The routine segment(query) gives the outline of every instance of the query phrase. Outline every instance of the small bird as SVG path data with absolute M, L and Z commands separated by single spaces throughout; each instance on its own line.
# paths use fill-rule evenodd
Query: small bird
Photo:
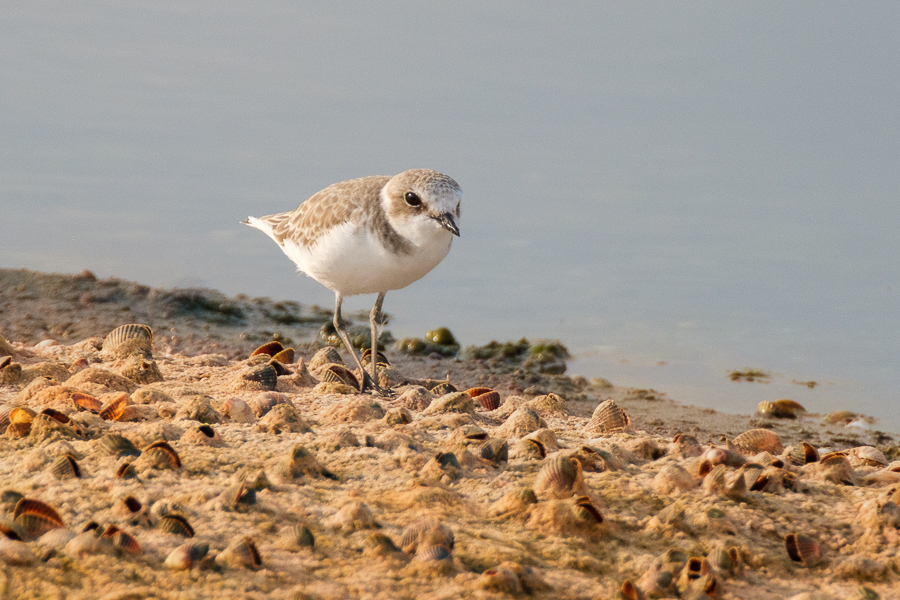
M 411 169 L 394 176 L 371 176 L 335 183 L 316 193 L 293 211 L 261 217 L 251 217 L 241 222 L 265 232 L 297 266 L 299 270 L 335 292 L 334 326 L 344 345 L 351 354 L 363 377 L 362 391 L 371 389 L 383 395 L 391 394 L 379 386 L 376 367 L 377 345 L 382 323 L 382 305 L 387 292 L 403 288 L 422 277 L 439 264 L 449 251 L 454 236 L 459 236 L 461 188 L 451 177 L 429 169 Z M 367 373 L 349 341 L 341 314 L 343 297 L 377 292 L 377 297 L 370 316 L 372 342 L 371 377 Z

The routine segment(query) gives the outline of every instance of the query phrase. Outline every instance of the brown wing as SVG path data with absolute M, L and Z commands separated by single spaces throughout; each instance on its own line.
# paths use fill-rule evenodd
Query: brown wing
M 368 210 L 367 203 L 377 199 L 380 191 L 391 177 L 384 176 L 371 176 L 333 184 L 317 193 L 304 202 L 294 211 L 261 217 L 262 220 L 272 224 L 274 237 L 281 246 L 288 238 L 302 246 L 312 246 L 321 235 L 352 218 L 365 217 Z

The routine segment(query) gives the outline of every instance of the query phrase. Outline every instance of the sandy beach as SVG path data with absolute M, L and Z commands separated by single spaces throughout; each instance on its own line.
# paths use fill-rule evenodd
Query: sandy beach
M 395 392 L 391 399 L 358 393 L 348 353 L 330 348 L 319 332 L 330 319 L 330 309 L 204 290 L 163 290 L 117 279 L 0 269 L 0 434 L 0 585 L 4 598 L 291 598 L 600 598 L 845 599 L 900 598 L 900 461 L 896 435 L 878 431 L 860 415 L 817 415 L 787 403 L 768 415 L 733 415 L 673 402 L 662 390 L 623 388 L 601 378 L 569 377 L 564 372 L 564 343 L 522 340 L 477 348 L 404 340 L 388 345 L 379 380 Z M 366 315 L 347 315 L 364 326 Z

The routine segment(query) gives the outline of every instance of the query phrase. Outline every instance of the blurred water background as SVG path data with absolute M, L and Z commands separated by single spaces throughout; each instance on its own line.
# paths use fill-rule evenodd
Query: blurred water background
M 877 416 L 881 427 L 899 431 L 900 225 L 900 3 L 852 3 L 452 2 L 159 2 L 8 2 L 0 14 L 0 266 L 73 273 L 86 269 L 155 286 L 196 286 L 331 306 L 332 293 L 294 271 L 293 266 L 263 234 L 237 223 L 246 216 L 285 211 L 333 181 L 418 167 L 434 168 L 454 176 L 464 189 L 462 235 L 445 261 L 423 280 L 386 298 L 395 337 L 419 336 L 436 325 L 449 326 L 464 345 L 512 339 L 560 338 L 575 355 L 569 372 L 662 391 L 685 403 L 750 414 L 758 401 L 792 397 L 817 413 L 846 408 Z M 727 373 L 745 366 L 772 371 L 772 383 L 732 383 Z M 369 309 L 373 297 L 351 298 L 349 308 Z

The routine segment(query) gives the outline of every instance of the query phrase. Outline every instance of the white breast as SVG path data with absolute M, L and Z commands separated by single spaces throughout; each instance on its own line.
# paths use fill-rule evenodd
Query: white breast
M 408 254 L 396 254 L 381 245 L 380 241 L 365 228 L 346 223 L 333 229 L 317 240 L 313 248 L 305 248 L 286 239 L 283 248 L 286 255 L 293 260 L 301 271 L 332 290 L 347 296 L 360 294 L 379 293 L 404 288 L 429 272 L 448 254 L 453 236 L 430 219 L 435 225 L 423 223 L 423 227 L 429 227 L 430 231 L 419 231 L 413 238 L 412 252 Z

